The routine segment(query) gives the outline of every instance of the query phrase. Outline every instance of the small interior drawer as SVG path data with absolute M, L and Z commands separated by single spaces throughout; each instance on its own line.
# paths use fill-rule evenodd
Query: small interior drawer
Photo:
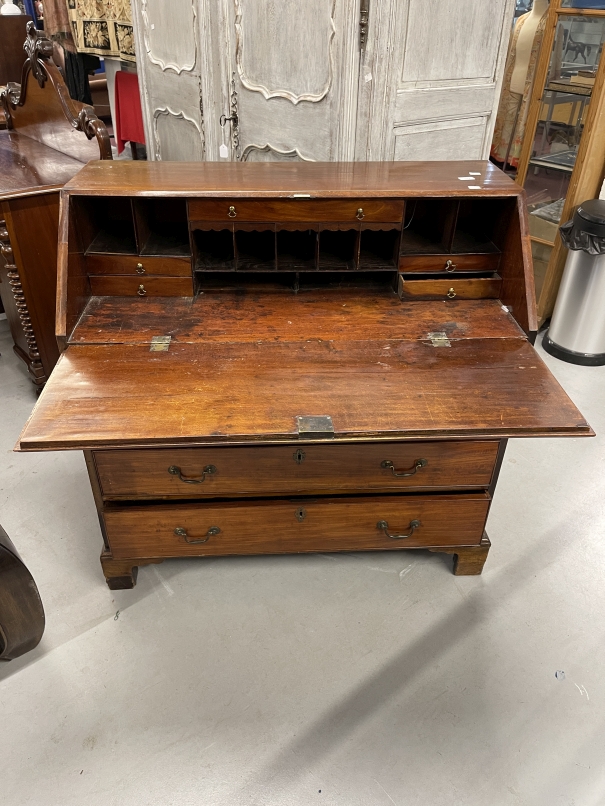
M 146 277 L 138 275 L 94 276 L 89 276 L 92 294 L 96 296 L 193 296 L 193 282 L 191 277 L 166 277 L 152 276 Z
M 501 290 L 501 278 L 498 274 L 488 278 L 447 279 L 404 279 L 400 274 L 398 291 L 401 300 L 462 299 L 476 299 L 499 298 Z
M 112 255 L 88 254 L 86 258 L 86 265 L 89 275 L 155 275 L 179 277 L 191 277 L 191 260 L 188 256 L 183 258 L 173 257 L 154 257 L 110 254 Z
M 106 530 L 113 558 L 207 556 L 361 550 L 386 550 L 427 546 L 478 545 L 481 540 L 488 511 L 489 497 L 486 493 L 425 496 L 381 496 L 223 502 L 107 507 L 104 512 Z
M 487 254 L 470 254 L 418 255 L 412 256 L 400 255 L 399 260 L 399 270 L 403 272 L 443 273 L 452 274 L 464 272 L 497 271 L 500 260 L 500 253 L 491 253 Z
M 338 222 L 401 222 L 403 214 L 404 200 L 359 199 L 308 200 L 304 199 L 274 199 L 260 200 L 218 199 L 212 200 L 196 199 L 189 201 L 189 220 L 197 221 L 290 222 L 294 221 L 309 222 L 333 221 Z
M 271 495 L 382 490 L 389 491 L 486 488 L 490 483 L 499 443 L 493 441 L 469 442 L 419 442 L 325 445 L 186 448 L 172 448 L 120 451 L 95 451 L 94 456 L 103 495 L 106 500 L 164 498 L 231 497 L 246 495 Z

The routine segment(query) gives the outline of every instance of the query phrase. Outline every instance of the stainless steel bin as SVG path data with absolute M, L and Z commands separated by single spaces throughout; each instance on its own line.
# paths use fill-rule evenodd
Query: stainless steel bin
M 580 204 L 572 220 L 560 227 L 560 237 L 569 251 L 550 326 L 544 337 L 543 346 L 547 353 L 567 362 L 584 365 L 605 365 L 605 200 L 593 199 Z

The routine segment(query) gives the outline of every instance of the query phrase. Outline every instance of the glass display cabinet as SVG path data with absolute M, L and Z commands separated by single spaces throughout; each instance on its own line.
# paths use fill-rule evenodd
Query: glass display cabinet
M 517 178 L 527 193 L 530 232 L 534 264 L 539 322 L 544 322 L 552 313 L 567 252 L 557 236 L 559 224 L 568 219 L 579 203 L 598 194 L 602 182 L 605 147 L 603 97 L 602 51 L 605 40 L 605 0 L 552 0 L 536 73 Z

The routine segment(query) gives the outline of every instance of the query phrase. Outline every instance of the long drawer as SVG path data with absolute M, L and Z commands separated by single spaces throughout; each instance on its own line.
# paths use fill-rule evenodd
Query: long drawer
M 403 214 L 404 200 L 366 199 L 338 199 L 330 200 L 282 199 L 251 200 L 225 199 L 191 199 L 189 203 L 189 219 L 203 221 L 285 222 L 294 221 L 307 222 L 336 221 L 401 222 Z
M 432 546 L 478 545 L 482 536 L 488 511 L 489 497 L 486 493 L 424 496 L 395 496 L 225 502 L 220 503 L 168 504 L 149 506 L 116 506 L 105 509 L 106 530 L 113 558 L 200 556 L 362 550 L 380 550 Z
M 496 441 L 468 442 L 424 442 L 327 445 L 184 448 L 95 451 L 94 456 L 104 499 L 192 498 L 201 497 L 233 497 L 243 495 L 294 494 L 333 491 L 389 491 L 482 488 L 490 483 L 498 448 Z

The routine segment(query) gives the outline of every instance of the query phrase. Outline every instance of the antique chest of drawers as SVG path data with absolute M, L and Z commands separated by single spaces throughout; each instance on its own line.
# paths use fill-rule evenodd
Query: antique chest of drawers
M 454 555 L 454 573 L 480 574 L 489 549 L 485 525 L 508 437 L 591 436 L 590 428 L 532 348 L 536 325 L 524 192 L 490 163 L 282 163 L 266 164 L 98 163 L 89 164 L 63 190 L 61 206 L 57 335 L 63 353 L 19 441 L 20 451 L 84 449 L 103 534 L 102 566 L 110 588 L 133 587 L 138 567 L 172 557 L 373 550 L 427 549 Z

